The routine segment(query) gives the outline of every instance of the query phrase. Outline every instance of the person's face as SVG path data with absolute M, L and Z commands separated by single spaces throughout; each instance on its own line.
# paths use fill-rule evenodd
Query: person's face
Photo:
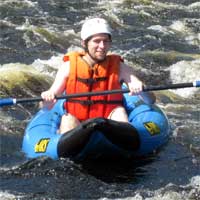
M 104 60 L 109 49 L 111 45 L 111 40 L 108 34 L 100 33 L 102 34 L 98 34 L 94 36 L 89 40 L 87 45 L 88 51 L 90 56 L 98 61 L 102 61 Z

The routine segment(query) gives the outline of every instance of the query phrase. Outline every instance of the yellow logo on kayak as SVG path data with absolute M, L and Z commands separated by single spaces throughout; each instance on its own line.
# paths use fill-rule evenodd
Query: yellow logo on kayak
M 155 135 L 160 134 L 160 128 L 153 122 L 148 122 L 144 123 L 144 125 L 145 127 L 152 136 Z
M 50 140 L 49 138 L 43 138 L 45 139 L 41 139 L 35 146 L 35 152 L 38 153 L 42 153 L 46 152 L 47 147 Z

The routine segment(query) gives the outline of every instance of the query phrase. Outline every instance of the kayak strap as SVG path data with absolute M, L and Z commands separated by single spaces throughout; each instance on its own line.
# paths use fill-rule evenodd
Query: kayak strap
M 118 122 L 113 120 L 102 118 L 94 118 L 85 121 L 75 128 L 63 134 L 60 139 L 58 143 L 58 153 L 59 157 L 71 157 L 78 155 L 85 146 L 89 141 L 91 137 L 91 136 L 95 131 L 99 131 L 112 143 L 125 150 L 135 151 L 135 150 L 139 149 L 140 145 L 140 141 L 139 136 L 137 131 L 131 124 L 124 122 Z
M 69 99 L 68 102 L 79 103 L 83 105 L 88 105 L 86 106 L 97 104 L 122 104 L 122 101 L 116 100 L 109 100 L 111 101 L 103 100 L 85 100 L 73 99 Z

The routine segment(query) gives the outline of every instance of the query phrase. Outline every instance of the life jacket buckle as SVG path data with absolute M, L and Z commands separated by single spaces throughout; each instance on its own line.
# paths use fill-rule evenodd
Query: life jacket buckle
M 92 100 L 86 100 L 82 101 L 82 104 L 85 105 L 90 106 L 88 105 L 93 105 L 94 103 L 94 101 Z

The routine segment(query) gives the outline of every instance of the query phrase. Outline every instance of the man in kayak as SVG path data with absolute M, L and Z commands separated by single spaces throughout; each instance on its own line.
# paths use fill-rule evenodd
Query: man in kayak
M 86 21 L 83 25 L 81 31 L 81 43 L 84 50 L 83 52 L 71 52 L 65 55 L 63 59 L 63 63 L 60 67 L 53 83 L 49 90 L 42 92 L 41 96 L 44 100 L 44 106 L 52 106 L 55 102 L 55 96 L 61 95 L 64 91 L 66 94 L 98 91 L 120 89 L 122 82 L 126 83 L 130 91 L 130 95 L 140 95 L 142 99 L 149 102 L 147 103 L 155 103 L 155 97 L 153 93 L 142 92 L 143 87 L 143 83 L 135 76 L 131 67 L 125 64 L 120 56 L 108 53 L 112 42 L 112 35 L 110 26 L 104 18 L 93 18 Z M 128 117 L 122 102 L 124 96 L 120 94 L 112 94 L 100 96 L 86 97 L 67 99 L 65 105 L 66 113 L 62 118 L 60 128 L 60 133 L 66 132 L 74 128 L 83 121 L 91 118 L 102 117 L 123 122 L 128 122 Z

